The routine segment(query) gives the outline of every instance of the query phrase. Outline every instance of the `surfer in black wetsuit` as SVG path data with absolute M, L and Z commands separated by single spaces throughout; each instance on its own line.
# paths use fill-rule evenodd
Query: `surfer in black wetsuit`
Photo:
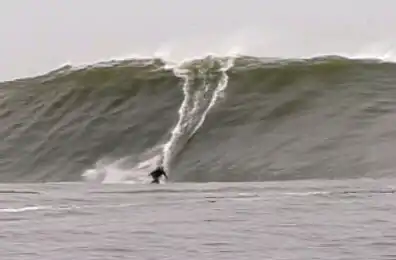
M 153 178 L 153 181 L 150 183 L 154 183 L 159 184 L 159 179 L 163 174 L 165 178 L 168 179 L 168 177 L 163 167 L 164 166 L 158 166 L 155 170 L 148 174 Z

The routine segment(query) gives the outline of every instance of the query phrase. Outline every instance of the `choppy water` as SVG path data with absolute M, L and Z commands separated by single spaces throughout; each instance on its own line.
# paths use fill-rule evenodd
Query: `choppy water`
M 345 181 L 302 181 L 255 183 L 232 183 L 145 185 L 54 184 L 0 185 L 1 198 L 0 217 L 1 236 L 0 259 L 57 259 L 260 259 L 352 259 L 396 259 L 396 230 L 395 209 L 396 181 L 392 179 L 378 181 L 361 179 Z

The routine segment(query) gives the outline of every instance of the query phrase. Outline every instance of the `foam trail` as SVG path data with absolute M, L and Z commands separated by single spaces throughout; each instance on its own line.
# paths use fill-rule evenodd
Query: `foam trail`
M 220 95 L 222 95 L 228 84 L 229 76 L 228 78 L 227 71 L 233 66 L 234 62 L 234 59 L 231 59 L 227 60 L 226 65 L 225 67 L 221 69 L 222 73 L 222 77 L 221 78 L 218 86 L 215 90 L 212 96 L 212 98 L 208 106 L 204 112 L 199 122 L 194 129 L 190 136 L 193 136 L 198 130 L 202 125 L 208 113 L 214 105 L 218 99 Z
M 171 137 L 167 143 L 163 146 L 163 164 L 166 171 L 169 171 L 172 155 L 176 153 L 175 148 L 178 144 L 179 139 L 185 136 L 185 129 L 189 129 L 192 131 L 187 136 L 187 141 L 198 131 L 204 122 L 208 113 L 216 103 L 219 97 L 222 95 L 228 84 L 228 78 L 227 71 L 233 66 L 235 58 L 228 58 L 225 62 L 218 59 L 213 61 L 213 57 L 209 57 L 211 62 L 209 68 L 198 68 L 198 76 L 203 77 L 203 84 L 204 89 L 198 89 L 194 96 L 194 100 L 192 102 L 192 93 L 191 89 L 194 83 L 194 75 L 189 75 L 194 73 L 188 69 L 177 67 L 173 68 L 174 74 L 178 77 L 183 79 L 183 85 L 182 87 L 184 95 L 184 99 L 178 111 L 179 119 L 171 133 Z M 212 93 L 209 103 L 206 107 L 201 108 L 201 100 L 205 100 L 205 96 L 209 91 L 212 83 L 208 81 L 207 75 L 206 75 L 216 62 L 220 64 L 220 69 L 216 72 L 221 72 L 221 76 Z M 197 113 L 202 109 L 204 110 L 201 114 Z M 191 106 L 189 104 L 193 102 Z
M 169 163 L 171 148 L 177 138 L 181 135 L 182 131 L 181 130 L 184 126 L 183 122 L 185 117 L 187 113 L 186 113 L 188 106 L 189 100 L 190 102 L 191 97 L 188 90 L 189 90 L 189 81 L 190 81 L 188 76 L 189 75 L 182 73 L 186 71 L 178 68 L 176 68 L 173 70 L 176 76 L 181 78 L 185 81 L 184 82 L 182 87 L 184 95 L 184 99 L 178 111 L 179 117 L 179 119 L 176 125 L 172 131 L 170 140 L 164 145 L 163 150 L 163 164 L 166 171 L 169 171 Z
M 29 207 L 13 208 L 4 208 L 0 209 L 0 212 L 9 213 L 17 213 L 29 211 L 35 211 L 43 209 L 47 209 L 50 207 L 40 206 L 27 206 Z

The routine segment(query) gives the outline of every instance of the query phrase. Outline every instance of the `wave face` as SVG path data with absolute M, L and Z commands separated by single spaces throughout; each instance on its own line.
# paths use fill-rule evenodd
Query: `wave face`
M 394 157 L 396 151 L 396 65 L 375 60 L 354 60 L 341 57 L 323 57 L 301 60 L 282 60 L 251 57 L 207 57 L 172 66 L 161 59 L 145 59 L 103 63 L 81 68 L 65 67 L 42 76 L 0 83 L 0 182 L 98 181 L 103 182 L 145 181 L 149 171 L 162 161 L 168 169 L 171 181 L 182 182 L 297 180 L 318 178 L 331 179 L 369 177 L 376 178 L 393 175 L 396 168 Z

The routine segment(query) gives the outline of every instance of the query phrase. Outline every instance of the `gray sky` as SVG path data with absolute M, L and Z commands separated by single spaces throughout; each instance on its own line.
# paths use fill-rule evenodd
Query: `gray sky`
M 133 54 L 151 55 L 159 51 L 169 51 L 172 57 L 180 58 L 211 52 L 226 54 L 232 47 L 237 47 L 246 53 L 264 56 L 276 56 L 291 57 L 323 54 L 373 52 L 374 56 L 393 49 L 396 35 L 396 1 L 386 0 L 367 1 L 349 0 L 298 0 L 165 0 L 38 0 L 12 0 L 0 2 L 0 32 L 2 36 L 0 43 L 0 80 L 33 75 L 54 69 L 66 63 L 76 64 L 89 63 L 114 57 L 127 57 Z

